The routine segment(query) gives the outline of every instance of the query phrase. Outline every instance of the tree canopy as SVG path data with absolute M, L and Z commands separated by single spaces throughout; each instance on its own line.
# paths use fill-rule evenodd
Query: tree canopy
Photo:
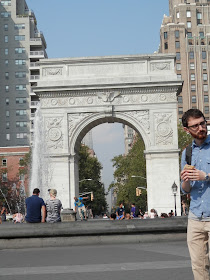
M 79 181 L 81 181 L 79 187 L 79 192 L 82 193 L 89 192 L 93 192 L 93 196 L 94 198 L 92 202 L 89 198 L 86 204 L 88 206 L 91 208 L 94 215 L 99 215 L 104 212 L 106 211 L 107 207 L 107 203 L 106 203 L 104 186 L 102 182 L 101 181 L 101 173 L 102 167 L 100 163 L 96 157 L 91 156 L 89 152 L 89 148 L 86 146 L 82 145 L 80 146 L 79 157 Z M 93 179 L 89 181 L 83 179 Z
M 144 155 L 144 150 L 145 148 L 143 140 L 141 137 L 137 137 L 137 139 L 132 148 L 126 156 L 122 155 L 114 157 L 112 161 L 115 169 L 114 175 L 115 181 L 110 187 L 114 189 L 117 193 L 117 203 L 123 202 L 127 210 L 130 209 L 131 203 L 134 203 L 140 208 L 144 211 L 146 210 L 146 206 L 147 196 L 146 190 L 142 189 L 142 193 L 140 196 L 136 196 L 136 187 L 146 187 L 146 163 Z M 138 176 L 140 177 L 131 177 L 132 176 Z

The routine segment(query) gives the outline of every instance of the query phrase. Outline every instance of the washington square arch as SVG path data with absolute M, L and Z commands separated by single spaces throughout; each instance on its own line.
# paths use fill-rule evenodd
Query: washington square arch
M 53 178 L 54 184 L 57 189 L 64 208 L 74 208 L 74 196 L 78 196 L 79 192 L 78 151 L 82 139 L 92 128 L 103 123 L 122 123 L 134 129 L 143 138 L 145 146 L 148 209 L 155 208 L 159 214 L 163 212 L 167 213 L 174 208 L 174 198 L 171 188 L 174 182 L 179 186 L 180 182 L 179 169 L 179 157 L 177 127 L 177 95 L 181 92 L 182 82 L 177 80 L 174 68 L 174 55 L 153 54 L 151 55 L 136 55 L 56 59 L 47 59 L 40 61 L 40 79 L 34 91 L 40 98 L 42 116 L 43 116 L 47 144 L 53 170 Z M 177 214 L 181 214 L 179 189 L 176 196 Z

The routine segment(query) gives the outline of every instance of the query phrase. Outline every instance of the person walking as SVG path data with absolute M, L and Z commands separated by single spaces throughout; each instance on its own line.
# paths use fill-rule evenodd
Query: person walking
M 76 209 L 77 206 L 78 208 L 78 210 L 81 221 L 82 221 L 84 216 L 85 220 L 87 220 L 87 215 L 85 206 L 83 202 L 83 199 L 88 199 L 88 197 L 78 197 L 80 198 L 74 197 L 75 203 L 74 202 L 75 206 L 75 212 L 77 212 Z
M 51 198 L 46 201 L 46 222 L 51 223 L 60 222 L 61 220 L 60 214 L 61 212 L 62 204 L 60 200 L 56 198 L 57 194 L 57 190 L 55 189 L 50 189 L 49 193 Z
M 209 253 L 208 244 L 210 232 L 210 154 L 210 135 L 207 136 L 207 127 L 205 118 L 202 112 L 197 109 L 190 109 L 182 115 L 182 123 L 185 131 L 193 137 L 194 139 L 191 146 L 192 150 L 188 153 L 188 148 L 184 150 L 182 154 L 181 167 L 182 168 L 181 175 L 181 190 L 185 193 L 190 193 L 191 199 L 188 217 L 187 240 L 192 265 L 192 269 L 195 280 L 209 280 L 209 259 L 208 255 Z M 191 166 L 187 165 L 187 158 L 191 158 Z
M 42 198 L 39 197 L 40 191 L 37 187 L 33 191 L 33 195 L 27 198 L 25 202 L 26 202 L 26 216 L 25 218 L 26 222 L 31 223 L 38 223 L 42 222 L 43 223 L 45 222 L 46 214 L 46 209 L 45 204 Z

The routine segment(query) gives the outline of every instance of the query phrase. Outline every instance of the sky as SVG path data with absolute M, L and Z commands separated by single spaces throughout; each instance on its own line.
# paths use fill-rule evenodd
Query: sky
M 59 58 L 78 57 L 99 56 L 148 54 L 154 53 L 158 49 L 160 38 L 159 34 L 160 28 L 164 14 L 169 15 L 169 0 L 70 0 L 26 0 L 29 8 L 34 11 L 38 25 L 38 30 L 43 32 L 47 43 L 47 50 L 48 58 Z M 102 180 L 107 188 L 113 180 L 113 169 L 111 160 L 113 157 L 124 153 L 124 141 L 122 124 L 103 124 L 93 128 L 93 147 L 96 154 L 103 167 L 102 174 Z

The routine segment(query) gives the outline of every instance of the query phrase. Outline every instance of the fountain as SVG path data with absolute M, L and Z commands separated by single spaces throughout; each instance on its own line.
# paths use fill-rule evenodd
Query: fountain
M 34 135 L 32 151 L 32 155 L 31 174 L 29 188 L 29 195 L 33 195 L 32 194 L 34 188 L 39 188 L 41 192 L 40 191 L 40 195 L 44 200 L 45 201 L 49 198 L 48 189 L 53 188 L 52 181 L 52 174 L 53 172 L 50 163 L 50 157 L 49 159 L 45 135 L 45 130 L 43 118 L 41 112 L 41 107 L 39 102 L 36 112 L 34 122 Z

